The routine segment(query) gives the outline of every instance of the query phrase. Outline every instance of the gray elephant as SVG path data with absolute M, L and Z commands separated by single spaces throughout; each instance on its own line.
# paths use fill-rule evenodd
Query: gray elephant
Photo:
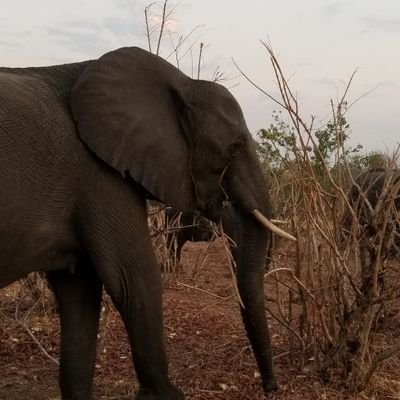
M 208 219 L 202 216 L 198 216 L 191 212 L 182 212 L 168 206 L 165 210 L 166 238 L 166 244 L 169 255 L 171 259 L 176 258 L 176 262 L 180 262 L 182 248 L 187 241 L 196 242 L 208 242 L 217 236 L 216 226 Z
M 140 387 L 136 400 L 176 400 L 185 398 L 170 382 L 163 334 L 161 278 L 147 226 L 146 198 L 155 199 L 183 211 L 199 212 L 216 221 L 221 219 L 226 231 L 237 244 L 232 250 L 236 261 L 238 286 L 245 308 L 241 309 L 245 327 L 259 368 L 264 392 L 276 389 L 270 341 L 264 307 L 263 280 L 265 250 L 272 231 L 285 235 L 269 221 L 271 205 L 252 139 L 239 106 L 227 89 L 215 83 L 191 79 L 164 60 L 139 48 L 122 48 L 106 54 L 97 60 L 42 68 L 0 68 L 0 288 L 34 271 L 45 271 L 55 293 L 61 321 L 60 386 L 63 400 L 89 400 L 91 396 L 102 287 L 109 293 L 125 324 Z
M 350 235 L 354 235 L 358 243 L 361 266 L 361 280 L 360 291 L 368 298 L 372 295 L 376 277 L 381 288 L 385 287 L 385 273 L 384 264 L 377 263 L 378 257 L 382 260 L 400 255 L 400 171 L 395 169 L 372 168 L 360 174 L 355 180 L 348 193 L 348 201 L 353 210 L 356 221 L 348 209 L 344 214 L 341 225 L 341 235 L 342 243 L 349 239 Z M 377 234 L 383 234 L 384 238 L 378 239 L 380 243 L 376 242 Z M 376 276 L 377 265 L 381 268 Z
M 400 206 L 400 171 L 395 169 L 372 168 L 358 175 L 350 189 L 348 195 L 348 200 L 352 208 L 360 226 L 359 236 L 367 239 L 372 237 L 381 229 L 386 209 L 390 205 L 392 200 L 396 212 L 390 214 L 391 224 L 394 224 L 394 238 L 392 247 L 388 250 L 388 254 L 399 254 L 400 248 L 400 220 L 399 216 Z M 354 221 L 351 213 L 347 210 L 344 214 L 341 226 L 342 232 L 342 236 L 345 240 L 350 233 Z

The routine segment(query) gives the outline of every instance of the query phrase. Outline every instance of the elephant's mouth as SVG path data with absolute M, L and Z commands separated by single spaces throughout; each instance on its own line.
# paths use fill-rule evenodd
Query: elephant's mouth
M 224 190 L 213 194 L 205 199 L 198 196 L 197 201 L 197 207 L 196 214 L 204 216 L 210 220 L 217 222 L 221 216 L 224 206 L 226 202 L 226 197 L 224 194 Z
M 196 214 L 203 216 L 214 222 L 217 222 L 221 216 L 224 207 L 223 202 L 216 197 L 209 199 L 205 202 L 204 201 L 204 205 L 199 205 L 196 211 Z
M 232 198 L 228 195 L 229 191 L 227 183 L 224 179 L 225 171 L 224 172 L 220 177 L 218 184 L 220 190 L 213 192 L 209 190 L 204 190 L 207 185 L 195 185 L 196 190 L 197 206 L 196 214 L 204 216 L 214 222 L 218 222 L 223 215 L 224 209 L 230 206 L 242 209 L 246 214 L 250 214 L 262 225 L 269 231 L 287 240 L 295 241 L 297 239 L 277 226 L 258 209 L 254 206 L 257 202 L 249 201 L 249 196 L 241 196 L 236 200 Z M 203 192 L 199 189 L 203 187 Z M 247 206 L 243 205 L 247 202 Z M 208 197 L 204 196 L 206 193 Z
M 214 222 L 218 222 L 227 207 L 235 204 L 226 201 L 222 201 L 216 197 L 206 200 L 204 208 L 198 208 L 196 214 L 205 216 L 205 217 Z M 285 239 L 296 242 L 297 240 L 295 237 L 283 230 L 274 224 L 271 220 L 266 217 L 257 209 L 252 209 L 249 213 L 262 225 L 269 231 Z

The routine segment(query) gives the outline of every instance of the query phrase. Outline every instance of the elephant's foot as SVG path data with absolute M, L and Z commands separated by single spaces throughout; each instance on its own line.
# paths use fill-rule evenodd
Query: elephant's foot
M 265 393 L 269 393 L 277 390 L 278 388 L 278 387 L 277 383 L 275 379 L 272 379 L 264 383 L 263 384 L 263 389 Z
M 140 389 L 138 393 L 135 398 L 135 400 L 184 400 L 184 396 L 182 392 L 178 389 L 171 385 L 167 387 L 163 390 L 157 390 L 157 392 L 152 391 L 145 389 Z

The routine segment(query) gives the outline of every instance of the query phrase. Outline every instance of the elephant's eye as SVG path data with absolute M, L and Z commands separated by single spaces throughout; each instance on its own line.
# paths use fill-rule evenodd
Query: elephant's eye
M 235 142 L 237 143 L 233 143 L 230 147 L 230 152 L 231 158 L 233 158 L 239 155 L 241 150 L 242 144 L 241 142 Z

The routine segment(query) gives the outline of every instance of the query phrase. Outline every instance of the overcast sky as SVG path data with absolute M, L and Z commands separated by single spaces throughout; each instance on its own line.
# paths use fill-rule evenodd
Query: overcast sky
M 266 90 L 275 95 L 277 90 L 268 57 L 259 40 L 269 39 L 284 69 L 291 78 L 291 86 L 299 98 L 304 119 L 312 114 L 319 118 L 325 117 L 330 111 L 330 99 L 337 99 L 353 71 L 358 69 L 348 97 L 351 102 L 378 85 L 377 89 L 357 103 L 349 112 L 347 117 L 352 129 L 352 144 L 360 143 L 367 149 L 393 149 L 400 137 L 400 0 L 302 0 L 183 0 L 178 4 L 169 29 L 185 36 L 196 26 L 200 26 L 190 38 L 191 43 L 198 40 L 206 44 L 203 60 L 202 78 L 210 78 L 217 67 L 228 76 L 237 76 L 238 72 L 231 61 L 232 57 L 250 77 Z M 2 66 L 36 66 L 78 61 L 95 58 L 110 50 L 129 45 L 147 48 L 143 9 L 151 1 L 119 0 L 14 0 L 0 0 L 0 53 Z M 246 80 L 238 78 L 227 83 L 243 108 L 250 130 L 254 133 L 272 122 L 271 111 L 278 108 L 267 98 L 258 92 Z M 188 55 L 181 66 L 187 74 L 192 74 L 192 59 Z M 170 37 L 165 37 L 161 55 L 168 56 L 170 52 Z M 153 22 L 159 9 L 153 6 L 151 17 Z M 193 49 L 197 53 L 198 43 Z

